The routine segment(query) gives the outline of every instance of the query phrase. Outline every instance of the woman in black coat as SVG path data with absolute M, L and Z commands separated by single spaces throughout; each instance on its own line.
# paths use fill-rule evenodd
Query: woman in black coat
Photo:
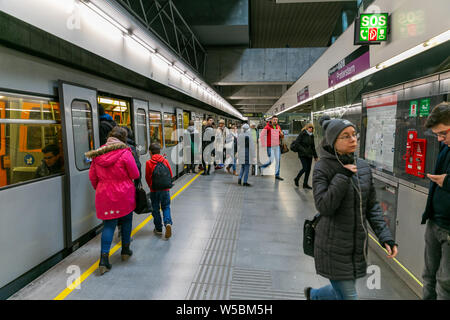
M 298 155 L 302 164 L 302 168 L 294 180 L 296 186 L 299 187 L 299 180 L 304 172 L 305 174 L 303 185 L 303 188 L 308 189 L 313 189 L 308 185 L 308 181 L 311 170 L 312 164 L 312 160 L 313 156 L 316 162 L 318 158 L 315 147 L 314 138 L 313 131 L 314 133 L 314 126 L 311 124 L 307 124 L 302 130 L 297 139 L 296 143 L 298 147 Z
M 356 290 L 356 279 L 366 277 L 368 241 L 367 221 L 378 238 L 382 246 L 386 248 L 389 258 L 395 257 L 397 253 L 397 247 L 383 217 L 383 213 L 377 200 L 370 167 L 364 160 L 356 158 L 355 152 L 357 145 L 357 138 L 355 126 L 347 120 L 338 119 L 328 120 L 320 120 L 325 132 L 325 138 L 320 149 L 320 158 L 315 167 L 313 174 L 313 189 L 315 205 L 320 215 L 319 221 L 316 227 L 314 250 L 315 265 L 317 273 L 330 280 L 331 284 L 319 289 L 305 288 L 305 295 L 307 299 L 316 300 L 354 300 L 358 298 Z

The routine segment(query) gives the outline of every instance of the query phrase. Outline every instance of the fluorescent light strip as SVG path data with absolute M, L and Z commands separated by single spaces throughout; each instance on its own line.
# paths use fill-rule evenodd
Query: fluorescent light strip
M 156 52 L 155 55 L 157 57 L 168 65 L 171 66 L 173 65 L 173 63 L 163 56 L 158 52 Z
M 140 38 L 133 34 L 132 36 L 131 34 L 131 38 L 136 42 L 152 53 L 155 53 L 156 51 L 144 41 L 140 39 Z
M 124 27 L 107 14 L 90 1 L 82 1 L 86 6 L 99 15 L 114 26 L 123 32 L 127 34 L 128 32 L 127 28 Z
M 294 105 L 276 114 L 277 115 L 281 114 L 306 103 L 328 93 L 345 86 L 353 82 L 375 73 L 412 57 L 418 54 L 426 51 L 434 47 L 450 40 L 450 30 L 449 30 L 420 44 L 393 57 L 348 79 L 338 84 L 319 93 L 308 99 Z
M 171 66 L 179 73 L 182 75 L 184 74 L 184 71 L 179 68 L 179 67 L 175 65 Z

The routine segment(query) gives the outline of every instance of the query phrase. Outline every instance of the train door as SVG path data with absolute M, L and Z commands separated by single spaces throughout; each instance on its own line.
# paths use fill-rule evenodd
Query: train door
M 136 151 L 138 154 L 141 165 L 141 179 L 145 179 L 145 163 L 150 159 L 149 150 L 149 142 L 148 117 L 148 102 L 143 100 L 133 99 L 132 102 L 132 110 L 134 117 L 133 125 L 133 129 L 136 146 Z M 147 184 L 143 183 L 144 188 L 148 188 Z
M 0 124 L 0 187 L 6 186 L 7 182 L 6 161 L 6 135 L 5 124 Z M 1 101 L 0 102 L 0 119 L 5 119 L 5 102 Z
M 63 141 L 64 145 L 66 163 L 65 168 L 66 177 L 65 184 L 66 246 L 71 247 L 75 241 L 102 223 L 96 218 L 95 203 L 95 192 L 91 185 L 89 178 L 90 159 L 85 157 L 85 152 L 93 149 L 99 146 L 99 134 L 97 108 L 97 90 L 83 87 L 59 81 L 60 99 L 62 106 Z
M 178 159 L 177 162 L 177 176 L 181 175 L 184 170 L 184 163 L 183 150 L 184 142 L 183 144 L 184 121 L 183 110 L 178 108 L 176 109 L 177 121 L 177 137 L 178 135 L 177 154 Z

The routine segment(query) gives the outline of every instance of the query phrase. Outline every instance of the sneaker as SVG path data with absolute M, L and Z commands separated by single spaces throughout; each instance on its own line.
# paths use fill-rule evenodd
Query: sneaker
M 284 179 L 283 178 L 279 176 L 275 176 L 275 179 L 283 181 Z
M 243 186 L 251 187 L 251 184 L 247 183 L 243 183 Z
M 303 188 L 306 189 L 311 189 L 313 188 L 308 185 L 304 185 Z
M 152 231 L 157 235 L 162 235 L 162 230 L 157 230 L 156 228 Z
M 172 233 L 171 228 L 171 224 L 167 224 L 166 226 L 165 237 L 167 239 L 171 237 Z
M 304 289 L 304 293 L 306 300 L 311 300 L 310 293 L 312 288 L 310 287 L 305 287 Z

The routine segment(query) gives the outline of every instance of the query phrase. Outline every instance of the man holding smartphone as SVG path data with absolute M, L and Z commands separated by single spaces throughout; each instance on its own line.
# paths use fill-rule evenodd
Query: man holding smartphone
M 423 274 L 424 285 L 423 290 L 423 299 L 432 300 L 450 300 L 450 177 L 450 103 L 444 102 L 434 108 L 428 118 L 425 126 L 432 131 L 432 133 L 440 143 L 440 151 L 434 172 L 434 174 L 426 174 L 431 181 L 425 212 L 422 217 L 422 224 L 427 223 L 425 235 L 425 266 Z

